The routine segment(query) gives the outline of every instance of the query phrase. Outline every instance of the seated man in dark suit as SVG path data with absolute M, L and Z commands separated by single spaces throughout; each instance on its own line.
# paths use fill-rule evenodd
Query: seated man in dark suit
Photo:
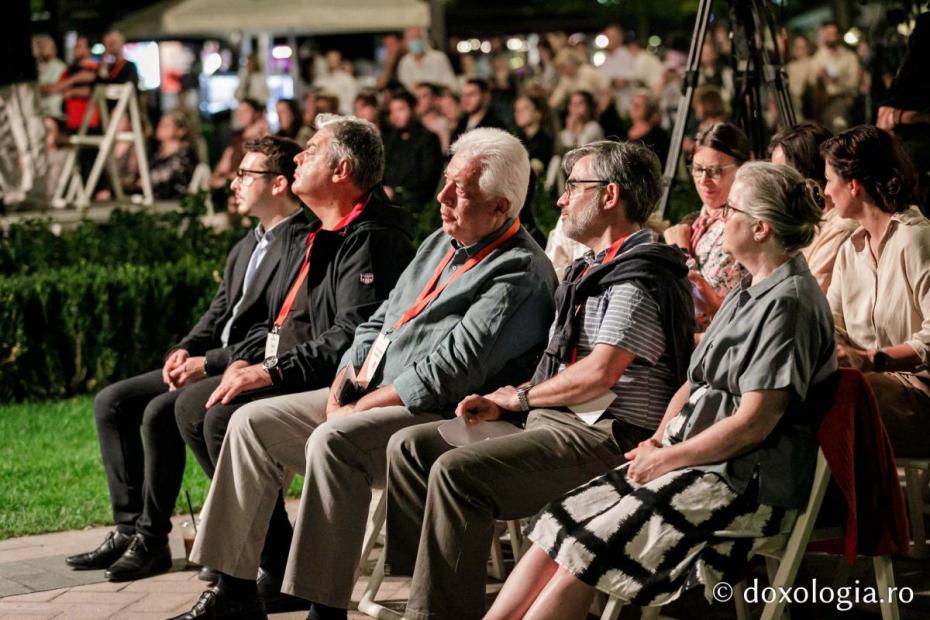
M 178 397 L 205 377 L 223 372 L 232 358 L 231 347 L 244 339 L 254 324 L 262 324 L 271 305 L 269 285 L 287 253 L 286 243 L 290 237 L 304 238 L 310 222 L 291 188 L 295 167 L 293 159 L 301 148 L 294 140 L 267 138 L 250 143 L 232 187 L 236 194 L 240 214 L 254 217 L 260 223 L 233 247 L 228 256 L 222 281 L 208 309 L 188 335 L 169 352 L 162 368 L 112 384 L 99 393 L 95 401 L 95 417 L 116 527 L 96 550 L 66 558 L 66 564 L 76 569 L 108 569 L 106 577 L 114 582 L 136 579 L 167 570 L 171 565 L 168 537 L 171 516 L 182 481 L 185 464 L 185 448 L 174 419 L 174 404 Z

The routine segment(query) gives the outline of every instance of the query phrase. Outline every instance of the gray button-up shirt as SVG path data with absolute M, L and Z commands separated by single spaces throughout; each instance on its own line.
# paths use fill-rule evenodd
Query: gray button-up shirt
M 465 261 L 505 232 L 514 220 L 509 220 L 499 229 L 474 245 L 463 248 L 440 229 L 422 243 L 414 259 L 400 277 L 389 297 L 369 319 L 357 328 L 353 343 L 342 359 L 341 367 L 351 363 L 356 369 L 361 366 L 379 333 L 386 332 L 391 342 L 372 384 L 377 387 L 393 384 L 405 406 L 414 411 L 449 413 L 462 398 L 471 393 L 488 391 L 505 384 L 523 381 L 530 377 L 547 337 L 547 330 L 554 314 L 553 301 L 556 278 L 551 264 L 541 249 L 523 228 L 479 263 L 455 279 L 415 318 L 394 331 L 390 328 L 414 303 L 451 246 L 456 252 L 445 269 L 437 286 L 455 274 Z
M 759 283 L 752 285 L 748 277 L 727 296 L 692 357 L 688 373 L 690 388 L 688 403 L 666 428 L 665 442 L 677 443 L 697 434 L 719 421 L 736 413 L 742 394 L 753 391 L 788 389 L 793 397 L 781 420 L 763 444 L 747 453 L 723 462 L 697 467 L 721 475 L 735 492 L 742 493 L 758 471 L 760 503 L 791 508 L 803 506 L 809 493 L 817 449 L 815 412 L 804 406 L 811 387 L 830 377 L 837 369 L 833 321 L 829 307 L 803 256 L 797 255 L 779 267 Z

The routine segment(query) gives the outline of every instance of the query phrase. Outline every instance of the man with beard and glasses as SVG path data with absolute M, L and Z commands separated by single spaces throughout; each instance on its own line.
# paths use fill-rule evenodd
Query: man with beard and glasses
M 659 423 L 669 399 L 684 379 L 693 341 L 694 322 L 684 255 L 675 247 L 658 243 L 644 226 L 661 193 L 660 165 L 654 153 L 642 145 L 601 141 L 570 151 L 565 158 L 566 190 L 558 201 L 565 233 L 591 249 L 571 265 L 555 296 L 556 317 L 545 352 L 532 380 L 519 387 L 506 386 L 483 396 L 475 394 L 462 399 L 455 413 L 471 425 L 529 414 L 523 432 L 452 448 L 438 432 L 439 422 L 418 425 L 395 432 L 388 447 L 386 573 L 413 576 L 405 619 L 480 618 L 484 612 L 487 555 L 497 519 L 528 518 L 557 496 L 626 461 L 623 454 L 649 438 Z

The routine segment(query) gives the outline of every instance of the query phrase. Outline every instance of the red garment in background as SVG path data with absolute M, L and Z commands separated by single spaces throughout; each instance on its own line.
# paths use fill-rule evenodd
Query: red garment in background
M 63 105 L 67 126 L 70 131 L 76 132 L 80 126 L 82 120 L 89 103 L 90 97 L 73 97 L 65 97 Z M 82 71 L 96 72 L 98 67 L 97 63 L 87 62 L 81 65 L 72 65 L 66 68 L 59 79 L 60 82 Z M 89 127 L 94 128 L 98 127 L 99 115 L 96 111 L 91 119 Z M 92 87 L 93 83 L 91 82 L 86 85 Z
M 834 402 L 825 415 L 818 432 L 818 440 L 832 473 L 832 482 L 824 502 L 829 511 L 831 504 L 846 505 L 844 539 L 811 544 L 811 550 L 844 555 L 849 564 L 853 564 L 858 556 L 906 555 L 909 547 L 909 526 L 906 509 L 890 442 L 879 414 L 875 398 L 862 373 L 853 369 L 843 368 L 838 371 L 838 382 Z

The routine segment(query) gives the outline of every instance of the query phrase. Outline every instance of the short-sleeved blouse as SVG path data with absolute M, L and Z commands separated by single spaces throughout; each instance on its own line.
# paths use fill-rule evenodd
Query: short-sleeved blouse
M 759 503 L 790 508 L 802 506 L 808 495 L 816 457 L 816 415 L 803 406 L 811 387 L 830 377 L 837 369 L 833 321 L 828 304 L 802 255 L 795 255 L 754 286 L 748 276 L 727 296 L 692 357 L 688 373 L 690 387 L 688 403 L 668 425 L 665 437 L 666 443 L 677 443 L 697 434 L 719 421 L 736 413 L 742 394 L 753 391 L 789 389 L 792 394 L 790 404 L 779 423 L 762 445 L 747 453 L 723 462 L 697 467 L 721 475 L 736 493 L 743 493 L 754 475 L 759 475 Z

